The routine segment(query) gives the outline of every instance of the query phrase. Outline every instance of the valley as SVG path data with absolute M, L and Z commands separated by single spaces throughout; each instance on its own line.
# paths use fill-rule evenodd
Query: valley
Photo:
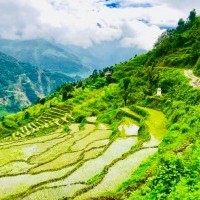
M 1 69 L 0 80 L 0 118 L 6 115 L 6 114 L 15 112 L 20 110 L 24 107 L 30 106 L 32 104 L 36 102 L 39 98 L 43 98 L 53 92 L 62 84 L 75 81 L 76 79 L 70 77 L 61 73 L 56 72 L 52 72 L 38 68 L 27 63 L 23 63 L 19 61 L 14 58 L 3 53 L 0 53 L 0 65 Z
M 68 82 L 62 85 L 54 92 L 16 113 L 4 116 L 0 122 L 0 199 L 4 200 L 17 199 L 21 200 L 58 199 L 73 199 L 156 200 L 160 199 L 167 200 L 198 200 L 200 195 L 200 162 L 199 158 L 200 150 L 200 89 L 199 85 L 200 69 L 200 50 L 199 46 L 200 36 L 200 16 L 196 16 L 193 9 L 186 21 L 181 21 L 176 28 L 168 30 L 162 34 L 152 50 L 144 54 L 137 55 L 124 62 L 105 68 L 101 71 L 94 70 L 89 77 L 72 83 Z M 5 66 L 2 80 L 11 73 L 15 88 L 20 98 L 27 100 L 21 93 L 23 87 L 27 85 L 28 91 L 43 93 L 47 91 L 40 85 L 46 83 L 53 83 L 48 76 L 43 77 L 43 71 L 22 71 L 30 66 L 19 61 L 2 53 L 3 57 L 15 64 L 9 71 Z M 33 74 L 37 74 L 38 85 L 32 84 Z M 19 72 L 16 77 L 14 71 L 15 67 Z M 8 102 L 6 98 L 1 102 Z

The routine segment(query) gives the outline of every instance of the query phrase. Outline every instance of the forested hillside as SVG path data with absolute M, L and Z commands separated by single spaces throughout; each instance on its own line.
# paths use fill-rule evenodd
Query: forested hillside
M 200 52 L 200 18 L 195 16 L 197 15 L 194 9 L 190 14 L 187 21 L 185 21 L 182 19 L 179 20 L 178 25 L 176 29 L 169 30 L 163 33 L 155 45 L 155 48 L 147 54 L 149 58 L 148 59 L 149 64 L 153 66 L 175 67 L 184 68 L 193 68 L 195 73 L 200 76 L 200 68 L 199 64 L 200 62 L 199 58 Z
M 4 116 L 8 112 L 14 112 L 18 111 L 24 107 L 29 106 L 33 103 L 35 103 L 38 98 L 42 98 L 54 91 L 59 86 L 63 83 L 68 82 L 72 82 L 74 79 L 65 75 L 60 73 L 52 72 L 35 67 L 27 63 L 20 62 L 14 58 L 5 54 L 0 52 L 0 71 L 1 69 L 0 78 L 0 117 Z
M 88 79 L 71 84 L 64 84 L 59 90 L 43 99 L 39 103 L 29 107 L 18 113 L 4 117 L 0 124 L 1 132 L 0 154 L 2 158 L 0 162 L 0 184 L 4 187 L 0 187 L 0 198 L 5 199 L 131 199 L 139 200 L 174 199 L 196 200 L 200 197 L 200 162 L 199 158 L 200 150 L 200 93 L 199 62 L 200 56 L 199 45 L 200 18 L 193 9 L 186 22 L 180 19 L 176 29 L 167 31 L 163 34 L 155 45 L 154 49 L 145 54 L 139 55 L 125 62 L 106 68 L 101 71 L 94 71 Z M 161 89 L 161 95 L 157 94 L 157 88 Z

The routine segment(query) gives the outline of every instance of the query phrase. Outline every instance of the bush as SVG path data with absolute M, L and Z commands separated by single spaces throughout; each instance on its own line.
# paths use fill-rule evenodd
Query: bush
M 24 120 L 29 119 L 30 115 L 30 114 L 27 110 L 24 114 Z
M 139 139 L 139 140 L 146 141 L 150 140 L 151 138 L 149 133 L 148 132 L 148 127 L 143 123 L 142 122 L 138 133 Z
M 166 199 L 167 195 L 171 193 L 171 191 L 175 188 L 176 184 L 180 181 L 181 177 L 185 172 L 184 170 L 184 166 L 181 160 L 177 159 L 170 158 L 170 160 L 164 160 L 164 159 L 160 162 L 162 163 L 159 167 L 156 175 L 152 181 L 150 185 L 150 188 L 152 192 L 150 192 L 149 199 Z
M 111 124 L 116 120 L 120 118 L 121 120 L 121 114 L 119 117 L 119 113 L 122 112 L 117 109 L 115 109 L 111 108 L 111 109 L 107 111 L 108 112 L 102 114 L 99 118 L 99 121 L 103 123 Z
M 18 126 L 15 122 L 9 119 L 4 119 L 3 121 L 3 125 L 7 128 L 9 128 L 16 129 Z
M 200 58 L 199 58 L 194 68 L 194 73 L 198 76 L 200 76 Z
M 187 133 L 189 130 L 190 129 L 188 125 L 187 124 L 183 124 L 185 125 L 182 125 L 182 129 L 181 132 L 183 133 Z
M 81 114 L 81 115 L 76 116 L 75 119 L 76 124 L 77 123 L 81 123 L 85 121 L 86 120 L 86 116 Z
M 69 126 L 67 125 L 65 125 L 64 130 L 65 132 L 69 132 L 70 130 Z
M 177 123 L 173 124 L 170 128 L 170 132 L 171 131 L 179 130 L 180 129 L 180 125 Z

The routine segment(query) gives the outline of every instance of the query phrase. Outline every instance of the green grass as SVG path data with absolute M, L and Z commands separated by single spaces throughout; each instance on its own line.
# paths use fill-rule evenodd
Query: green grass
M 150 133 L 155 137 L 161 140 L 163 138 L 167 131 L 166 123 L 167 121 L 165 116 L 162 112 L 148 108 L 140 107 L 142 109 L 148 112 L 148 116 L 145 121 L 146 126 L 147 125 L 149 133 Z

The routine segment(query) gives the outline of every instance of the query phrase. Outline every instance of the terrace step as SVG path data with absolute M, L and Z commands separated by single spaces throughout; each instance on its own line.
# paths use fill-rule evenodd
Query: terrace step
M 121 109 L 122 113 L 123 112 L 129 117 L 135 120 L 136 121 L 141 122 L 139 121 L 143 118 L 141 117 L 143 116 L 139 115 L 128 108 L 126 107 L 122 108 Z
M 49 111 L 48 113 L 62 116 L 65 114 L 60 112 L 61 111 L 57 112 L 53 110 Z
M 68 111 L 67 111 L 59 109 L 52 109 L 51 111 L 56 113 L 60 113 L 64 115 L 65 114 L 70 112 Z
M 35 124 L 40 127 L 44 125 L 40 123 L 37 121 L 36 120 Z
M 37 128 L 37 125 L 34 124 L 36 123 L 32 122 L 31 125 L 33 128 Z
M 72 109 L 71 106 L 56 106 L 58 107 L 53 107 L 46 111 L 38 118 L 35 121 L 31 122 L 24 126 L 19 129 L 19 131 L 14 133 L 13 135 L 14 139 L 16 136 L 17 138 L 22 137 L 28 136 L 45 128 L 47 128 L 51 126 L 64 126 L 62 125 L 69 122 L 67 119 L 71 117 L 65 115 L 70 113 L 68 112 Z

